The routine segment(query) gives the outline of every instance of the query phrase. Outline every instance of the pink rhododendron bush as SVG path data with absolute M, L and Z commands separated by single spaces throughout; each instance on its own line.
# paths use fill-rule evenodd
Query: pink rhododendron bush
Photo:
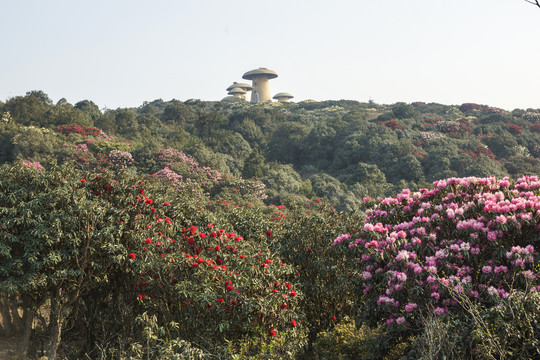
M 344 234 L 334 239 L 334 246 L 349 246 L 351 256 L 357 261 L 359 301 L 361 305 L 361 320 L 372 326 L 382 326 L 382 333 L 375 347 L 375 354 L 383 352 L 397 342 L 409 341 L 411 354 L 418 350 L 419 341 L 425 338 L 426 319 L 447 323 L 459 323 L 459 341 L 465 352 L 476 357 L 488 341 L 493 341 L 493 349 L 499 349 L 499 355 L 504 355 L 504 344 L 497 345 L 497 336 L 510 344 L 513 336 L 524 336 L 513 340 L 516 344 L 538 340 L 540 327 L 538 293 L 539 289 L 540 203 L 540 182 L 536 176 L 526 176 L 516 180 L 489 178 L 454 178 L 436 181 L 431 190 L 421 188 L 417 193 L 406 189 L 393 198 L 364 200 L 370 207 L 366 212 L 366 219 L 361 231 L 354 234 Z M 501 315 L 490 325 L 488 320 L 491 309 L 508 308 L 518 292 L 520 299 L 527 298 L 519 316 L 508 319 Z M 508 326 L 502 336 L 500 326 L 506 321 L 515 321 L 517 317 L 527 318 L 530 329 L 521 334 L 511 334 Z M 540 355 L 537 348 L 526 356 Z M 522 314 L 529 305 L 529 314 Z

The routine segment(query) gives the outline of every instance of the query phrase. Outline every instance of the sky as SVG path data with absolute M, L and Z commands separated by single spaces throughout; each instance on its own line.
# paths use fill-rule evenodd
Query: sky
M 33 90 L 43 90 L 55 103 L 62 98 L 73 104 L 85 99 L 93 101 L 102 109 L 140 106 L 146 101 L 179 99 L 219 100 L 226 96 L 226 88 L 234 82 L 249 82 L 241 78 L 245 72 L 261 67 L 269 68 L 278 74 L 278 78 L 270 80 L 270 93 L 288 92 L 295 96 L 293 101 L 314 100 L 353 100 L 383 104 L 420 101 L 454 105 L 470 102 L 499 107 L 508 110 L 540 107 L 540 8 L 521 0 L 274 0 L 270 1 L 220 0 L 102 0 L 84 1 L 62 0 L 0 0 L 2 4 L 0 27 L 0 102 Z

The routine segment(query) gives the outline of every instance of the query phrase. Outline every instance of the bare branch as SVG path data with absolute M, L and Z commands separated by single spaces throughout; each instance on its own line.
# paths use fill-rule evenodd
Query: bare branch
M 532 1 L 530 0 L 524 0 L 527 2 L 534 5 L 538 6 L 540 9 L 540 0 L 536 0 Z

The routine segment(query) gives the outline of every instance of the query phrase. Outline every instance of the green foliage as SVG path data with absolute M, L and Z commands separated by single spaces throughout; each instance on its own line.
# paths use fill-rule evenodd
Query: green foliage
M 84 100 L 77 102 L 74 106 L 74 108 L 80 110 L 91 117 L 93 122 L 95 122 L 102 114 L 98 106 L 93 102 L 89 100 Z
M 478 359 L 496 359 L 500 358 L 511 359 L 518 359 L 535 358 L 540 356 L 540 296 L 539 292 L 519 291 L 514 291 L 496 307 L 470 309 L 471 314 L 475 320 L 475 329 L 472 333 L 473 341 L 477 343 Z
M 295 171 L 291 165 L 272 164 L 262 179 L 267 188 L 267 193 L 269 197 L 269 202 L 275 204 L 282 204 L 287 197 L 293 196 L 299 192 L 302 185 L 302 181 L 300 175 Z
M 247 337 L 237 345 L 230 343 L 228 350 L 232 360 L 251 359 L 259 360 L 274 359 L 294 359 L 301 350 L 305 342 L 305 334 L 301 330 L 293 329 L 278 335 L 270 341 L 262 341 L 265 334 L 259 334 L 259 336 Z
M 288 164 L 298 164 L 298 158 L 297 156 L 300 151 L 300 142 L 310 131 L 309 127 L 296 123 L 287 123 L 278 127 L 273 134 L 268 144 L 268 146 L 265 152 L 268 159 L 277 161 Z
M 101 154 L 107 154 L 114 149 L 133 151 L 154 144 L 161 148 L 172 147 L 182 149 L 195 157 L 201 164 L 241 177 L 247 158 L 255 147 L 260 149 L 265 163 L 276 162 L 292 165 L 305 182 L 313 173 L 326 174 L 338 179 L 350 187 L 355 186 L 354 193 L 382 196 L 406 183 L 412 186 L 426 179 L 430 181 L 453 176 L 521 175 L 534 173 L 536 162 L 527 159 L 534 157 L 540 134 L 534 130 L 539 117 L 536 110 L 516 110 L 510 113 L 500 109 L 474 104 L 463 104 L 460 108 L 431 103 L 398 103 L 391 105 L 364 104 L 352 101 L 304 102 L 286 105 L 237 103 L 229 104 L 191 100 L 184 102 L 173 100 L 166 102 L 160 99 L 144 103 L 140 108 L 108 110 L 102 114 L 97 105 L 86 99 L 72 106 L 63 99 L 54 105 L 44 92 L 34 91 L 23 97 L 11 98 L 2 107 L 2 114 L 10 114 L 11 122 L 45 129 L 62 124 L 94 125 L 117 139 L 119 143 L 131 143 L 132 149 L 113 147 L 98 150 Z M 16 151 L 35 161 L 48 162 L 58 155 L 62 146 L 47 146 L 48 139 L 33 139 L 37 145 L 27 149 L 22 145 L 14 152 L 12 138 L 19 134 L 16 129 L 11 135 L 4 134 L 2 149 L 5 161 L 12 160 Z M 356 167 L 360 162 L 376 166 L 384 173 L 386 183 L 374 187 L 355 178 Z M 354 200 L 347 194 L 337 200 L 343 208 L 354 206 Z M 148 172 L 147 159 L 138 158 L 142 172 Z M 61 140 L 74 147 L 74 138 Z M 335 199 L 331 192 L 317 195 Z M 250 169 L 244 176 L 255 176 Z M 521 130 L 512 132 L 510 125 Z M 477 150 L 487 147 L 485 152 Z
M 314 345 L 314 349 L 315 359 L 326 360 L 353 360 L 360 359 L 368 353 L 367 341 L 376 336 L 377 332 L 365 326 L 357 329 L 355 322 L 346 316 L 342 321 L 337 324 L 331 331 L 323 331 L 318 334 L 317 339 Z
M 46 111 L 52 107 L 52 102 L 46 94 L 41 91 L 31 91 L 26 93 L 26 97 L 18 96 L 10 99 L 3 105 L 3 110 L 9 112 L 12 118 L 16 123 L 24 125 L 34 125 L 41 126 L 41 119 Z
M 256 178 L 262 178 L 265 172 L 266 168 L 264 161 L 264 157 L 260 154 L 256 148 L 249 154 L 247 159 L 245 160 L 244 165 L 242 171 L 242 176 L 247 179 Z
M 272 236 L 284 261 L 294 266 L 298 272 L 295 280 L 303 290 L 304 294 L 300 304 L 302 311 L 306 315 L 305 323 L 309 331 L 308 337 L 309 345 L 313 344 L 318 333 L 333 328 L 336 322 L 345 316 L 352 316 L 352 307 L 356 296 L 350 279 L 355 271 L 354 265 L 348 263 L 345 253 L 342 248 L 335 248 L 330 246 L 330 241 L 343 230 L 353 231 L 360 218 L 359 214 L 349 213 L 340 213 L 330 206 L 318 200 L 306 202 L 296 202 L 289 205 L 291 210 L 284 210 L 287 215 L 279 228 L 273 226 L 274 232 Z
M 55 147 L 59 146 L 59 142 L 53 132 L 48 129 L 38 128 L 32 126 L 21 128 L 19 133 L 12 138 L 12 144 L 14 145 L 13 152 L 17 159 L 24 159 L 35 160 L 42 159 L 51 153 Z
M 185 104 L 180 101 L 176 100 L 172 100 L 165 108 L 160 119 L 166 123 L 172 123 L 185 126 L 191 120 L 194 115 L 190 108 Z M 148 104 L 146 110 L 144 111 L 148 111 Z
M 392 112 L 394 116 L 398 119 L 401 119 L 412 118 L 418 115 L 419 115 L 412 106 L 404 103 L 398 103 L 392 107 Z

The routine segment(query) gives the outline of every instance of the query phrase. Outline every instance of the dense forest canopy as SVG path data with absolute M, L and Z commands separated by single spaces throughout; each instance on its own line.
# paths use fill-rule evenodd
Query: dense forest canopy
M 418 102 L 384 105 L 346 100 L 315 102 L 250 104 L 242 101 L 220 102 L 161 100 L 146 102 L 137 108 L 100 109 L 98 105 L 89 100 L 80 101 L 73 105 L 62 99 L 55 104 L 43 91 L 30 91 L 24 96 L 17 96 L 0 104 L 1 124 L 0 163 L 19 161 L 39 162 L 43 167 L 78 156 L 87 161 L 109 161 L 114 150 L 132 158 L 127 165 L 141 173 L 154 174 L 164 168 L 155 158 L 160 150 L 171 148 L 193 157 L 201 167 L 209 167 L 222 175 L 237 179 L 259 179 L 266 188 L 266 203 L 278 204 L 292 196 L 324 198 L 342 209 L 358 209 L 362 197 L 386 196 L 407 188 L 417 189 L 441 178 L 469 176 L 518 176 L 536 174 L 540 168 L 540 109 L 517 109 L 509 111 L 485 105 L 467 103 L 457 106 Z

